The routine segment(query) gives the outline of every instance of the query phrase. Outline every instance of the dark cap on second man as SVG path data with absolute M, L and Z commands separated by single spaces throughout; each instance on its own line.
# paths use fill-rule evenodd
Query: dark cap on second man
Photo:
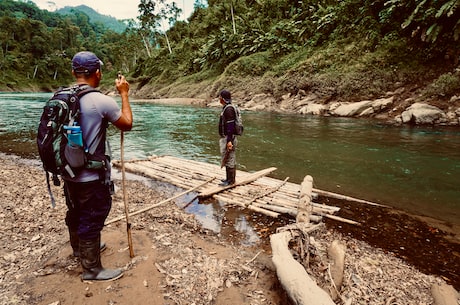
M 225 90 L 222 90 L 219 94 L 220 97 L 227 103 L 231 103 L 231 93 L 228 91 L 224 89 Z

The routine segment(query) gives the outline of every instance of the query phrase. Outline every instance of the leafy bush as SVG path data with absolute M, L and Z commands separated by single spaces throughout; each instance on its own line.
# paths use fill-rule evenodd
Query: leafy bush
M 268 51 L 263 53 L 257 53 L 249 56 L 241 57 L 232 63 L 225 69 L 225 73 L 229 75 L 244 76 L 262 76 L 270 67 L 270 61 Z
M 441 75 L 432 83 L 428 87 L 423 90 L 422 95 L 426 97 L 449 97 L 456 94 L 460 91 L 460 78 L 458 74 L 447 73 Z

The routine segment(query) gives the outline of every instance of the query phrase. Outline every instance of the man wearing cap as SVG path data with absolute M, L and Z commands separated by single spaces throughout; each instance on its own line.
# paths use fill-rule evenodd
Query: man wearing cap
M 69 230 L 71 245 L 75 255 L 80 257 L 83 272 L 81 278 L 85 281 L 108 281 L 120 278 L 123 274 L 121 270 L 106 269 L 102 267 L 100 251 L 105 246 L 101 246 L 101 232 L 112 205 L 111 190 L 109 152 L 106 152 L 106 131 L 109 121 L 122 131 L 128 131 L 132 129 L 133 119 L 128 95 L 129 91 L 129 85 L 125 78 L 122 76 L 115 80 L 115 85 L 121 97 L 121 110 L 114 99 L 99 92 L 91 92 L 82 96 L 80 100 L 80 118 L 79 123 L 82 130 L 84 143 L 88 145 L 87 149 L 103 160 L 105 164 L 104 170 L 85 168 L 78 172 L 75 177 L 64 177 L 64 191 L 68 208 L 65 220 Z M 102 76 L 101 68 L 104 63 L 92 52 L 83 51 L 75 54 L 72 60 L 72 73 L 76 80 L 76 84 L 80 86 L 88 85 L 94 88 L 99 86 Z
M 235 184 L 236 170 L 236 156 L 237 138 L 235 132 L 236 111 L 234 107 L 228 106 L 232 104 L 231 93 L 226 90 L 222 90 L 219 94 L 219 99 L 223 109 L 220 116 L 219 123 L 219 133 L 220 137 L 219 144 L 222 161 L 226 168 L 226 178 L 218 185 L 223 186 Z

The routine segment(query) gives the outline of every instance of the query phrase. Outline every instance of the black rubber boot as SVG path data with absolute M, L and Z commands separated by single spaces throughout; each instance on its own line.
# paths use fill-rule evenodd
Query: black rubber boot
M 226 173 L 227 179 L 218 185 L 221 186 L 225 186 L 232 185 L 235 183 L 236 169 L 237 168 L 234 168 L 226 167 Z
M 228 186 L 230 183 L 229 182 L 231 178 L 230 175 L 230 170 L 232 170 L 228 167 L 226 167 L 226 179 L 224 180 L 220 180 L 223 182 L 218 185 L 221 186 Z
M 73 250 L 73 256 L 76 257 L 80 257 L 79 244 L 79 238 L 77 232 L 78 231 L 71 230 L 69 227 L 69 233 L 70 243 Z M 106 244 L 103 242 L 101 242 L 100 245 L 100 252 L 103 252 L 106 248 Z
M 74 257 L 78 257 L 80 256 L 79 247 L 79 238 L 76 231 L 69 229 L 69 233 L 70 243 L 73 250 L 73 255 Z
M 235 184 L 236 172 L 236 168 L 229 168 L 229 171 L 228 184 L 231 185 Z
M 83 281 L 112 281 L 117 279 L 123 276 L 122 270 L 118 269 L 106 269 L 102 267 L 100 253 L 100 235 L 98 238 L 89 240 L 82 240 L 80 239 L 79 243 L 81 264 L 83 269 L 81 277 Z

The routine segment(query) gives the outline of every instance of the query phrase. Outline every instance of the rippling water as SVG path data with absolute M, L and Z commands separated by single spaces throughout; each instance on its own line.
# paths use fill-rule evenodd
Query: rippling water
M 245 135 L 240 138 L 238 156 L 239 169 L 253 171 L 272 166 L 279 168 L 272 176 L 282 179 L 289 176 L 291 182 L 300 183 L 305 175 L 313 175 L 315 187 L 397 207 L 413 213 L 426 215 L 458 224 L 460 223 L 460 128 L 400 127 L 390 126 L 367 120 L 342 118 L 323 118 L 306 116 L 265 113 L 243 112 Z M 141 103 L 134 100 L 132 105 L 135 123 L 133 130 L 125 135 L 125 159 L 144 158 L 153 154 L 178 156 L 183 158 L 215 163 L 219 162 L 217 142 L 217 120 L 220 110 L 180 105 L 164 105 Z M 43 103 L 51 94 L 1 93 L 0 98 L 0 138 L 1 150 L 29 157 L 37 157 L 34 139 Z M 120 135 L 116 128 L 110 127 L 109 136 L 115 158 L 119 158 Z

